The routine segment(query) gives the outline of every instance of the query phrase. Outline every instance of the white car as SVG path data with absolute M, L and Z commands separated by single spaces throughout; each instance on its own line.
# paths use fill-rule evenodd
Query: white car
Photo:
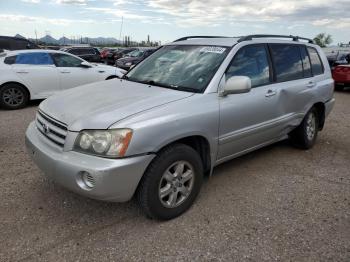
M 17 51 L 8 51 L 0 54 L 0 106 L 7 109 L 17 109 L 25 106 L 29 100 L 38 99 L 44 99 L 60 91 L 86 84 L 99 81 L 122 77 L 126 71 L 122 69 L 110 66 L 90 63 L 76 56 L 61 51 L 47 50 L 19 50 Z

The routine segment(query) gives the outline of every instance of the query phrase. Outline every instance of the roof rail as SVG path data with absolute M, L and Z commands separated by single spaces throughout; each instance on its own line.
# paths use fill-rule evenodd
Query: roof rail
M 307 43 L 313 43 L 315 42 L 311 39 L 297 36 L 289 35 L 277 35 L 261 34 L 257 34 L 255 35 L 249 35 L 240 37 L 238 41 L 236 42 L 248 41 L 253 39 L 254 38 L 290 38 L 294 41 L 304 40 L 309 42 Z
M 172 42 L 186 41 L 185 40 L 191 39 L 206 38 L 229 38 L 226 36 L 185 36 L 187 37 L 183 37 L 178 39 Z

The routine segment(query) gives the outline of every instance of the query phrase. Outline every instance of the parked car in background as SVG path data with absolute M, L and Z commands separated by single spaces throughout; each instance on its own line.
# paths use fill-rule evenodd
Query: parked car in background
M 137 48 L 122 48 L 124 49 L 120 49 L 113 52 L 111 52 L 106 56 L 106 60 L 105 60 L 108 65 L 115 65 L 116 60 L 117 60 L 123 57 L 127 54 L 135 50 L 137 50 Z
M 120 50 L 117 48 L 104 48 L 100 50 L 100 56 L 102 61 L 106 63 L 106 59 L 107 55 L 114 52 Z
M 334 53 L 328 54 L 327 57 L 329 64 L 331 68 L 335 67 L 339 65 L 345 65 L 350 63 L 350 53 L 346 52 L 336 52 Z
M 131 52 L 126 54 L 124 57 L 117 60 L 116 61 L 115 65 L 120 68 L 127 70 L 128 70 L 133 66 L 137 64 L 152 54 L 156 49 L 152 48 L 154 49 L 141 49 L 135 50 Z
M 335 66 L 332 70 L 332 76 L 335 82 L 335 89 L 340 91 L 344 89 L 346 87 L 350 87 L 350 64 L 346 64 L 348 65 L 339 65 Z
M 87 61 L 92 62 L 101 62 L 101 57 L 100 53 L 98 49 L 93 47 L 67 47 L 69 48 L 64 48 L 60 50 L 66 52 L 67 52 L 75 55 Z
M 39 49 L 41 48 L 34 43 L 26 39 L 17 37 L 4 36 L 0 36 L 0 49 L 7 50 L 14 50 L 33 49 Z
M 0 54 L 0 106 L 7 109 L 17 109 L 25 106 L 29 100 L 36 99 L 43 99 L 60 91 L 81 85 L 123 76 L 125 71 L 111 66 L 92 64 L 78 57 L 64 52 L 51 50 L 23 50 L 21 51 L 11 51 Z
M 204 174 L 211 174 L 214 167 L 226 161 L 289 137 L 299 148 L 310 149 L 315 144 L 318 132 L 323 128 L 326 118 L 334 106 L 333 89 L 334 83 L 326 57 L 320 47 L 295 36 L 274 36 L 255 35 L 242 37 L 186 37 L 165 45 L 131 70 L 121 79 L 96 83 L 66 91 L 51 97 L 40 104 L 35 121 L 30 124 L 26 132 L 26 142 L 29 154 L 46 175 L 68 189 L 85 196 L 101 200 L 120 202 L 130 200 L 135 194 L 140 206 L 148 216 L 158 219 L 171 219 L 185 212 L 194 202 L 200 190 Z M 294 39 L 289 41 L 279 38 Z

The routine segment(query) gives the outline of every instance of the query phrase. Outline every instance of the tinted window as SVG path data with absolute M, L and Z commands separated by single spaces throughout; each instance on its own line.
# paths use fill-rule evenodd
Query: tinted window
M 71 49 L 67 51 L 70 53 L 76 55 L 80 55 L 82 53 L 80 49 Z
M 30 48 L 30 43 L 24 40 L 12 40 L 11 42 L 11 46 L 12 50 L 17 50 L 28 49 L 32 49 L 34 48 Z
M 94 49 L 92 48 L 88 49 L 85 49 L 85 53 L 88 54 L 94 55 L 96 53 Z
M 51 54 L 57 67 L 79 67 L 83 61 L 75 57 L 69 55 L 56 53 L 53 53 Z
M 319 56 L 316 49 L 311 47 L 307 47 L 311 61 L 313 75 L 318 75 L 323 74 L 323 66 Z
M 17 64 L 21 64 L 40 65 L 49 65 L 53 64 L 53 62 L 49 54 L 45 53 L 22 53 L 24 54 L 19 54 L 17 55 L 15 63 Z
M 303 68 L 304 72 L 303 76 L 306 77 L 310 77 L 312 76 L 310 60 L 306 50 L 306 48 L 305 46 L 301 46 L 300 49 L 302 62 L 303 64 Z
M 10 43 L 11 42 L 7 39 L 0 39 L 0 48 L 2 49 L 11 50 Z
M 11 65 L 15 63 L 16 59 L 16 56 L 8 56 L 10 57 L 6 57 L 4 60 L 4 63 L 7 64 Z
M 303 71 L 301 58 L 299 48 L 300 47 L 296 45 L 270 44 L 272 56 L 274 62 L 276 77 L 276 81 L 280 82 L 293 80 L 303 78 Z
M 238 51 L 230 65 L 226 73 L 226 80 L 233 76 L 249 76 L 252 82 L 252 87 L 268 84 L 270 81 L 270 74 L 268 58 L 265 47 L 262 45 L 253 45 L 251 46 L 244 47 Z

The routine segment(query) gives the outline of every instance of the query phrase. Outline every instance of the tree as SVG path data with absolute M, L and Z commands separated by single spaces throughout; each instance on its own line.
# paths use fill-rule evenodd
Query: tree
M 328 34 L 327 36 L 326 33 L 320 33 L 313 39 L 315 43 L 321 47 L 325 47 L 331 43 L 332 43 L 333 39 L 332 41 L 332 36 Z

